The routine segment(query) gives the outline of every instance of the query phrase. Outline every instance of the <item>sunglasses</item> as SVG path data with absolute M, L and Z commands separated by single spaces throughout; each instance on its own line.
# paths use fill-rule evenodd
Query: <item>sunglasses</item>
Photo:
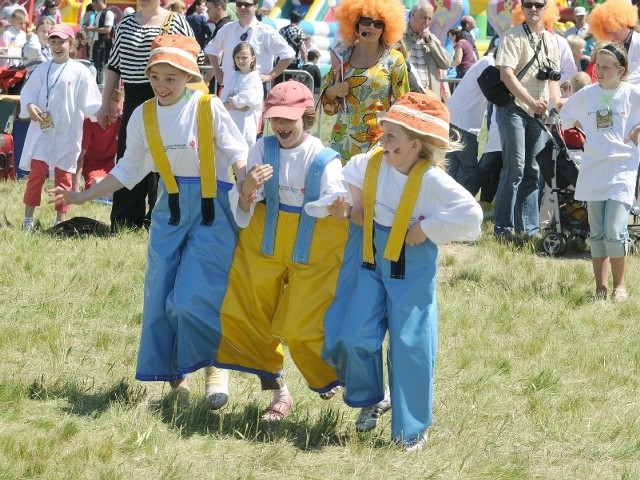
M 545 8 L 546 4 L 544 3 L 540 3 L 526 2 L 522 4 L 522 7 L 526 9 L 531 9 L 535 7 L 537 10 L 541 10 Z
M 250 28 L 240 36 L 240 40 L 244 42 L 245 41 L 246 41 L 252 29 Z
M 380 20 L 374 20 L 368 17 L 360 17 L 358 21 L 358 24 L 365 27 L 368 27 L 372 25 L 377 29 L 384 29 L 385 25 L 384 21 Z
M 242 2 L 236 2 L 237 9 L 238 8 L 250 8 L 255 5 L 254 3 Z

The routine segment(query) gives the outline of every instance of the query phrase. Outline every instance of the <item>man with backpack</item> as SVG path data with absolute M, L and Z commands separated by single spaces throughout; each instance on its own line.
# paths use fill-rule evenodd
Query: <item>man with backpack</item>
M 102 85 L 104 68 L 108 60 L 112 43 L 112 33 L 115 21 L 115 14 L 106 6 L 106 0 L 93 0 L 92 5 L 96 13 L 93 26 L 88 27 L 84 30 L 94 33 L 94 39 L 92 51 L 92 59 L 97 71 L 96 82 Z

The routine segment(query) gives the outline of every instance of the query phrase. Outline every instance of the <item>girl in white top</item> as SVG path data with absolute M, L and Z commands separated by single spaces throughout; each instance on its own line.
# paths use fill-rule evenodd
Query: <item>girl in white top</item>
M 349 406 L 362 408 L 355 424 L 358 431 L 369 431 L 376 427 L 381 414 L 392 406 L 391 433 L 394 442 L 409 451 L 420 450 L 425 444 L 427 431 L 432 422 L 433 398 L 433 379 L 437 347 L 437 319 L 436 282 L 438 263 L 438 246 L 454 240 L 474 239 L 480 235 L 482 210 L 471 194 L 445 172 L 438 160 L 451 146 L 449 139 L 449 112 L 434 93 L 407 93 L 394 104 L 380 121 L 384 133 L 379 146 L 366 154 L 354 155 L 342 171 L 353 195 L 352 222 L 362 228 L 352 228 L 337 291 L 347 289 L 350 295 L 338 297 L 325 321 L 325 330 L 338 329 L 331 344 L 326 344 L 323 356 L 337 371 L 345 387 L 344 400 Z M 389 335 L 388 360 L 390 391 L 383 386 L 383 344 L 387 331 Z
M 49 30 L 49 44 L 53 59 L 38 65 L 25 84 L 21 92 L 21 117 L 27 117 L 31 119 L 20 161 L 20 168 L 30 172 L 24 197 L 25 211 L 23 229 L 30 232 L 33 227 L 33 214 L 36 207 L 40 205 L 43 185 L 50 169 L 54 169 L 56 186 L 71 188 L 72 182 L 72 174 L 76 172 L 77 159 L 81 149 L 84 116 L 93 116 L 101 105 L 101 96 L 95 81 L 86 66 L 68 57 L 74 41 L 74 31 L 69 25 L 59 24 Z M 66 205 L 56 205 L 56 223 L 63 221 L 70 207 Z
M 584 131 L 586 139 L 575 191 L 575 199 L 587 201 L 592 261 L 596 287 L 596 298 L 606 298 L 607 292 L 609 264 L 612 272 L 613 286 L 612 300 L 623 301 L 628 298 L 624 280 L 624 274 L 629 242 L 627 227 L 628 215 L 633 201 L 640 156 L 637 145 L 640 120 L 640 88 L 623 81 L 627 73 L 628 64 L 624 46 L 611 44 L 603 47 L 596 57 L 596 71 L 598 83 L 584 87 L 567 99 L 560 113 L 563 129 L 576 126 Z
M 247 42 L 240 42 L 233 51 L 234 69 L 231 76 L 225 80 L 225 86 L 221 94 L 220 98 L 245 139 L 250 149 L 255 144 L 262 108 L 263 90 L 259 73 L 256 69 L 256 57 L 253 47 Z

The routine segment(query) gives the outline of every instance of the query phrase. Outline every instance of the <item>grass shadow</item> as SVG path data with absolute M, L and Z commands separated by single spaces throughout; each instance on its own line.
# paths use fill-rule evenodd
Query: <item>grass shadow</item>
M 232 404 L 218 411 L 211 411 L 205 401 L 193 402 L 188 405 L 181 405 L 179 400 L 169 395 L 162 399 L 157 409 L 163 422 L 172 428 L 178 430 L 182 436 L 216 434 L 244 440 L 254 443 L 273 443 L 279 440 L 285 439 L 297 448 L 304 451 L 319 450 L 327 446 L 344 446 L 352 442 L 351 434 L 344 428 L 344 414 L 337 409 L 324 405 L 317 414 L 307 410 L 293 412 L 286 418 L 279 422 L 268 422 L 261 419 L 264 407 L 253 401 L 245 405 Z
M 126 379 L 121 379 L 106 390 L 94 392 L 94 382 L 86 380 L 82 382 L 63 382 L 55 381 L 50 384 L 46 382 L 43 375 L 30 383 L 26 390 L 27 397 L 33 400 L 47 401 L 54 399 L 65 399 L 68 403 L 62 410 L 68 414 L 96 418 L 106 412 L 111 406 L 116 405 L 132 408 L 146 399 L 147 393 L 144 387 L 129 384 Z

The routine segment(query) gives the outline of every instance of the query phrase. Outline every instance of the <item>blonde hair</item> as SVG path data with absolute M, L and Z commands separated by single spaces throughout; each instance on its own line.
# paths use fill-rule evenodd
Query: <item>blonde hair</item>
M 581 37 L 577 35 L 571 35 L 566 38 L 571 50 L 578 49 L 583 49 L 585 46 L 585 40 Z
M 419 158 L 441 168 L 445 168 L 446 164 L 447 164 L 446 153 L 456 151 L 462 150 L 463 146 L 457 139 L 450 139 L 445 147 L 440 139 L 438 140 L 430 136 L 418 133 L 408 129 L 401 125 L 400 125 L 410 140 L 418 140 L 421 145 L 421 149 L 419 153 Z
M 124 99 L 124 92 L 123 90 L 115 89 L 112 93 L 110 97 L 110 101 L 111 100 L 118 103 L 123 101 Z
M 591 77 L 585 72 L 579 72 L 573 76 L 569 81 L 571 85 L 572 89 L 572 94 L 580 90 L 586 86 L 592 84 Z

